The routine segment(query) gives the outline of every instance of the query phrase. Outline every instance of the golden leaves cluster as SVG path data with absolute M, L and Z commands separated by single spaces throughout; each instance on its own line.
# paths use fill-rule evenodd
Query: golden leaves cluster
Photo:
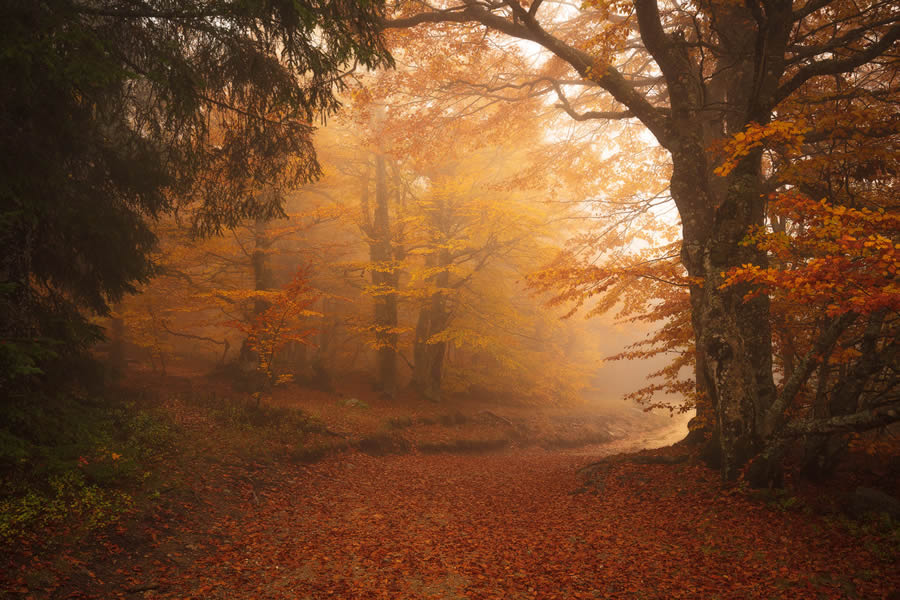
M 714 173 L 721 176 L 727 176 L 737 167 L 741 160 L 750 155 L 755 149 L 778 146 L 780 151 L 787 155 L 799 155 L 802 151 L 804 136 L 809 130 L 802 121 L 793 121 L 775 120 L 763 125 L 756 123 L 749 123 L 744 130 L 735 134 L 725 142 L 724 149 L 725 158 L 721 164 L 714 169 Z

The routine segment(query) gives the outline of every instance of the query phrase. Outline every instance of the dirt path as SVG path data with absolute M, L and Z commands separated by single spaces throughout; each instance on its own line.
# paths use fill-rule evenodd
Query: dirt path
M 581 494 L 575 470 L 611 449 L 596 447 L 592 458 L 581 452 L 519 451 L 485 455 L 410 455 L 376 458 L 352 452 L 312 466 L 289 466 L 245 476 L 228 475 L 222 488 L 208 487 L 197 523 L 183 523 L 184 532 L 163 543 L 169 559 L 152 570 L 145 565 L 117 570 L 136 598 L 391 598 L 507 598 L 889 598 L 898 580 L 890 565 L 852 538 L 826 532 L 814 517 L 775 510 L 721 490 L 714 473 L 698 465 L 614 465 L 598 488 Z

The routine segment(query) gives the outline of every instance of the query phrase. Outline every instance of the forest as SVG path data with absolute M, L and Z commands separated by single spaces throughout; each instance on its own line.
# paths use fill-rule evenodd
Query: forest
M 900 599 L 900 74 L 900 7 L 888 0 L 38 0 L 0 2 L 0 598 L 606 599 Z

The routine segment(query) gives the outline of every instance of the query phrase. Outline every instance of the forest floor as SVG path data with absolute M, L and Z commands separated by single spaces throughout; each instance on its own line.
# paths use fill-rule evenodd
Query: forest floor
M 290 392 L 271 398 L 270 410 L 209 414 L 208 405 L 223 402 L 216 389 L 189 387 L 159 403 L 179 425 L 181 446 L 156 468 L 163 471 L 150 500 L 112 526 L 76 541 L 32 542 L 15 549 L 0 572 L 0 598 L 210 598 L 385 599 L 754 598 L 899 598 L 898 540 L 876 523 L 857 523 L 821 507 L 828 490 L 812 488 L 760 498 L 739 486 L 723 486 L 716 475 L 683 447 L 669 445 L 683 432 L 665 421 L 650 421 L 655 428 L 640 430 L 631 417 L 574 425 L 552 409 L 527 422 L 525 410 L 458 404 L 452 409 L 383 402 L 351 389 L 339 395 L 305 393 L 304 413 L 317 415 L 303 430 L 312 441 L 298 445 L 287 414 L 276 409 L 292 403 Z M 184 402 L 187 396 L 206 398 L 201 402 Z M 634 453 L 645 446 L 659 449 Z

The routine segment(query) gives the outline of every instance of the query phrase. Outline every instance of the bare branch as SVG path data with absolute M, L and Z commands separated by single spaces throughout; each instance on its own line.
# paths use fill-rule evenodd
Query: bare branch
M 596 119 L 602 119 L 613 120 L 631 118 L 635 117 L 631 111 L 589 111 L 585 113 L 579 113 L 574 110 L 559 84 L 553 80 L 549 80 L 557 95 L 561 102 L 554 106 L 561 108 L 572 118 L 577 121 L 584 121 Z
M 160 319 L 160 322 L 162 329 L 171 335 L 196 340 L 209 342 L 218 345 L 223 345 L 227 347 L 230 343 L 226 340 L 217 340 L 213 338 L 185 333 L 172 330 L 164 319 Z
M 838 58 L 813 62 L 802 68 L 787 81 L 779 87 L 775 94 L 774 103 L 776 105 L 788 97 L 810 79 L 817 77 L 848 72 L 872 60 L 885 53 L 900 37 L 900 23 L 889 29 L 879 41 L 872 44 L 864 51 L 859 52 L 849 58 Z

